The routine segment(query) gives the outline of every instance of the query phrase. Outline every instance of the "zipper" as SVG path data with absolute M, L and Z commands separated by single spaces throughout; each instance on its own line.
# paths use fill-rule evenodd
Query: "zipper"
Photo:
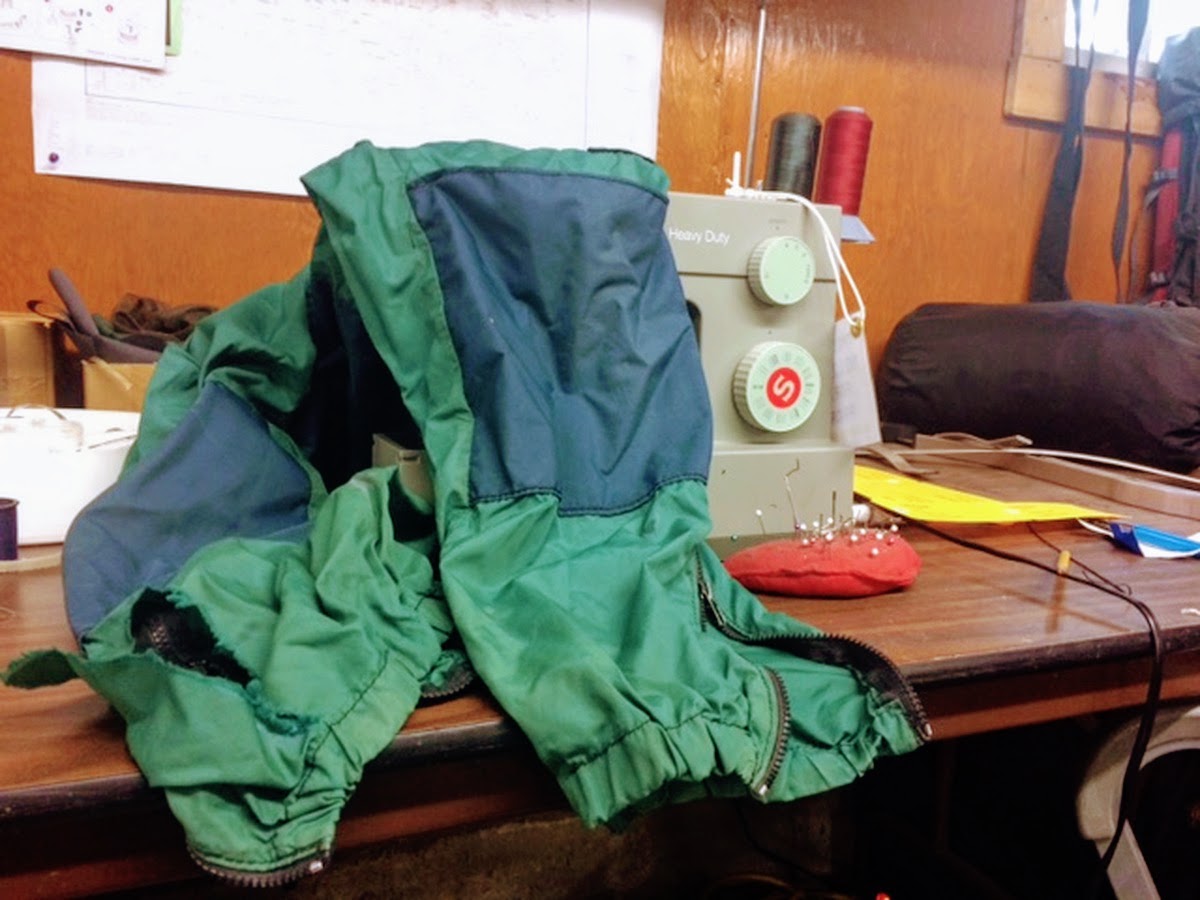
M 462 693 L 475 681 L 476 675 L 473 668 L 468 664 L 463 664 L 455 669 L 445 683 L 440 687 L 421 688 L 419 702 L 433 702 L 450 698 Z
M 724 614 L 716 604 L 707 580 L 704 575 L 702 560 L 697 552 L 695 561 L 696 571 L 697 589 L 701 605 L 702 621 L 711 619 L 718 629 L 728 637 L 741 641 L 746 640 L 746 636 L 734 631 L 724 618 Z
M 318 852 L 295 863 L 267 872 L 248 872 L 217 865 L 206 860 L 199 852 L 189 845 L 188 851 L 194 863 L 207 873 L 239 887 L 250 888 L 270 888 L 281 887 L 297 881 L 304 877 L 321 873 L 328 867 L 331 855 L 328 850 Z
M 778 648 L 805 659 L 832 665 L 855 668 L 872 686 L 886 697 L 897 697 L 911 725 L 924 742 L 932 738 L 932 729 L 922 702 L 910 683 L 893 661 L 872 646 L 859 639 L 845 635 L 826 634 L 814 635 L 801 633 L 758 637 L 747 634 L 730 623 L 716 602 L 704 572 L 701 557 L 696 554 L 696 574 L 698 595 L 703 615 L 725 636 L 738 642 Z M 765 798 L 781 768 L 787 740 L 787 723 L 790 716 L 790 699 L 781 677 L 769 667 L 763 667 L 775 691 L 779 713 L 775 743 L 766 773 L 753 790 L 757 796 Z
M 932 738 L 932 730 L 922 701 L 910 682 L 892 660 L 871 645 L 855 637 L 841 634 L 824 634 L 819 636 L 805 635 L 765 639 L 764 643 L 788 648 L 793 644 L 810 644 L 817 652 L 796 654 L 812 660 L 837 665 L 851 663 L 864 674 L 874 687 L 886 696 L 895 696 L 899 700 L 915 730 L 926 741 Z M 837 648 L 839 652 L 828 652 L 832 648 Z
M 778 715 L 775 742 L 766 772 L 753 790 L 758 797 L 765 798 L 782 768 L 788 737 L 787 723 L 790 719 L 790 700 L 783 680 L 772 668 L 765 667 L 766 674 L 775 692 L 777 703 Z

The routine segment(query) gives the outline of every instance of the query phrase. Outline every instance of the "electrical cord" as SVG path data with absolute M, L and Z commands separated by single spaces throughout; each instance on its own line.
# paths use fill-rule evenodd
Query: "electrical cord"
M 1160 627 L 1153 610 L 1133 595 L 1130 587 L 1116 584 L 1095 570 L 1067 556 L 1068 565 L 1063 564 L 1065 551 L 1057 547 L 1030 525 L 1029 530 L 1042 542 L 1059 553 L 1059 565 L 1050 565 L 1035 559 L 1006 551 L 954 535 L 919 520 L 905 519 L 910 523 L 938 537 L 960 546 L 1000 558 L 1034 567 L 1070 581 L 1085 585 L 1118 598 L 1134 607 L 1145 621 L 1150 642 L 1151 668 L 1139 723 L 1123 775 L 1115 831 L 1102 855 L 1088 892 L 1088 897 L 1095 897 L 1107 873 L 1126 826 L 1136 809 L 1140 787 L 1139 775 L 1159 708 L 1163 675 L 1164 653 Z M 1079 568 L 1086 576 L 1075 575 L 1066 570 L 1071 563 Z

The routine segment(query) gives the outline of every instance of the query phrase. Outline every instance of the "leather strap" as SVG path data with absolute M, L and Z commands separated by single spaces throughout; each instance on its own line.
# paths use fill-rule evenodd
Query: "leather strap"
M 1071 299 L 1065 276 L 1075 198 L 1082 168 L 1086 94 L 1090 77 L 1093 53 L 1089 51 L 1087 65 L 1080 66 L 1081 0 L 1072 0 L 1075 18 L 1076 54 L 1075 65 L 1068 67 L 1068 108 L 1042 219 L 1030 285 L 1029 300 L 1033 302 L 1055 301 Z
M 1127 83 L 1123 157 L 1117 209 L 1112 237 L 1111 251 L 1119 301 L 1128 302 L 1132 288 L 1132 276 L 1122 290 L 1121 264 L 1124 257 L 1129 211 L 1129 197 L 1130 163 L 1132 151 L 1132 113 L 1136 84 L 1137 59 L 1144 36 L 1149 12 L 1149 0 L 1129 0 L 1127 35 Z

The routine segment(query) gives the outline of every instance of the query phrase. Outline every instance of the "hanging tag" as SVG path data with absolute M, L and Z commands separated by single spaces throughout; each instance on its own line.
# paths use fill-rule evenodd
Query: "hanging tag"
M 862 315 L 841 318 L 835 323 L 833 405 L 833 439 L 841 445 L 856 448 L 881 442 L 881 436 L 877 404 Z

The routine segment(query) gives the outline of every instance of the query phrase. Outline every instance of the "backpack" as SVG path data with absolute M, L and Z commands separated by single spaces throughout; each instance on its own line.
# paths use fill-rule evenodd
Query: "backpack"
M 1200 306 L 1200 266 L 1197 259 L 1197 244 L 1200 237 L 1200 28 L 1194 28 L 1185 34 L 1168 42 L 1158 68 L 1158 102 L 1162 117 L 1163 137 L 1160 165 L 1148 190 L 1148 201 L 1155 205 L 1155 216 L 1151 271 L 1148 280 L 1150 302 L 1184 306 Z

